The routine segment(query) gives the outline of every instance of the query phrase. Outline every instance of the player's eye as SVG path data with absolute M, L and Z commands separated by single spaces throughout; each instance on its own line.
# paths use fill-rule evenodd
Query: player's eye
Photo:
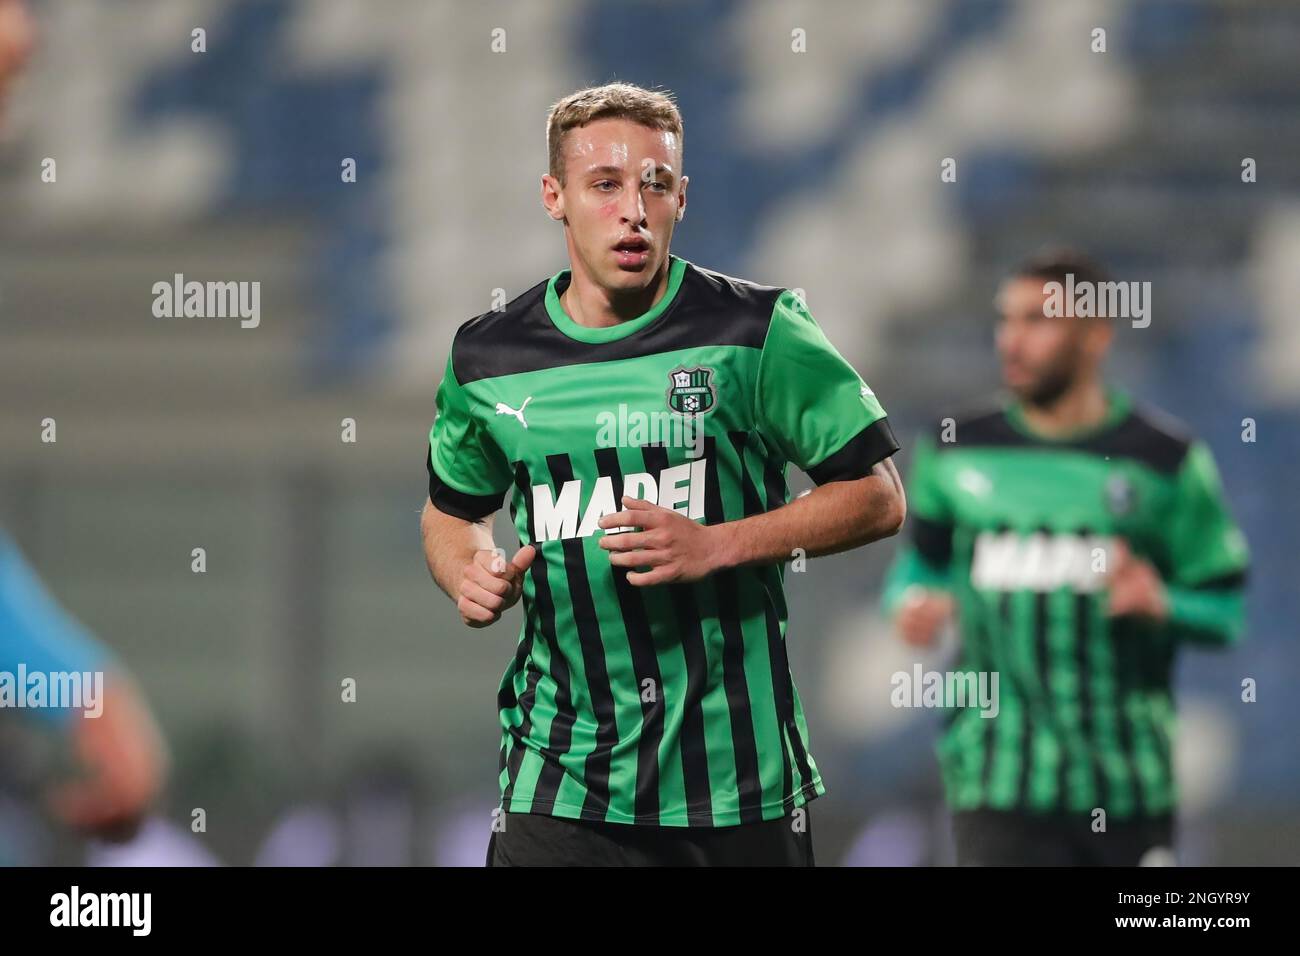
M 614 188 L 616 184 L 609 180 L 602 180 L 594 184 L 596 188 L 600 189 L 603 191 L 610 191 L 604 187 Z

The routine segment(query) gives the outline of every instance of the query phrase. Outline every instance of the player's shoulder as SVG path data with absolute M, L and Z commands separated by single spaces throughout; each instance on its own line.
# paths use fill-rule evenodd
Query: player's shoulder
M 515 369 L 501 368 L 501 362 L 512 354 L 511 349 L 502 346 L 518 345 L 531 336 L 541 334 L 546 324 L 545 299 L 550 278 L 543 280 L 501 306 L 477 315 L 461 324 L 454 335 L 451 348 L 452 366 L 458 383 L 464 385 L 480 379 L 493 377 Z
M 1010 403 L 1004 398 L 987 400 L 942 417 L 933 425 L 934 445 L 939 452 L 983 448 L 1033 448 L 1079 452 L 1105 457 L 1132 460 L 1162 474 L 1172 474 L 1181 467 L 1189 450 L 1198 440 L 1186 424 L 1161 409 L 1120 396 L 1127 406 L 1123 415 L 1113 426 L 1078 440 L 1049 442 L 1035 437 L 1015 425 L 1008 413 Z
M 550 279 L 545 279 L 500 307 L 492 309 L 473 317 L 459 326 L 453 339 L 453 344 L 471 348 L 500 341 L 499 336 L 506 332 L 515 330 L 539 310 L 544 308 L 544 299 Z
M 938 451 L 947 451 L 971 448 L 1021 444 L 1023 438 L 1011 424 L 1007 416 L 1007 404 L 1004 399 L 990 398 L 956 408 L 949 412 L 943 413 L 932 423 L 933 443 Z
M 1174 473 L 1181 467 L 1189 451 L 1198 440 L 1191 428 L 1187 424 L 1166 411 L 1142 402 L 1133 402 L 1127 416 L 1110 432 L 1103 436 L 1105 448 L 1116 456 L 1134 459 L 1161 473 Z
M 770 313 L 781 293 L 787 291 L 785 287 L 760 283 L 752 280 L 734 276 L 687 261 L 683 278 L 684 289 L 689 293 L 704 298 L 712 298 L 738 308 L 749 308 L 759 312 Z
M 776 305 L 786 288 L 734 276 L 687 261 L 682 281 L 681 302 L 678 318 L 682 324 L 705 330 L 720 344 L 762 346 L 776 310 Z

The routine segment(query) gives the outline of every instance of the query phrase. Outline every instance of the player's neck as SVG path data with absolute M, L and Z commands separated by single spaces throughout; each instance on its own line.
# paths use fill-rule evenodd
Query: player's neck
M 1040 405 L 1024 402 L 1020 405 L 1020 411 L 1027 426 L 1035 432 L 1047 438 L 1056 438 L 1091 429 L 1103 424 L 1110 410 L 1110 399 L 1106 388 L 1100 380 L 1094 379 L 1074 385 L 1049 405 Z
M 594 281 L 576 258 L 571 260 L 570 282 L 558 301 L 566 313 L 576 324 L 591 328 L 602 328 L 615 326 L 645 314 L 666 294 L 669 278 L 670 259 L 666 258 L 654 280 L 646 288 L 614 295 Z

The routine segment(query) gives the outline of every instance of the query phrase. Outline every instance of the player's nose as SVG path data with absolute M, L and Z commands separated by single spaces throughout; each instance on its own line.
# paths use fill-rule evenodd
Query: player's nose
M 624 203 L 621 213 L 624 222 L 634 227 L 644 224 L 646 220 L 646 212 L 641 191 L 637 189 L 625 191 Z

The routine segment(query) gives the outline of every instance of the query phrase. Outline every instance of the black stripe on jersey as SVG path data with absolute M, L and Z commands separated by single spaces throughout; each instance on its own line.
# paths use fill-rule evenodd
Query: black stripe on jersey
M 1114 684 L 1115 688 L 1118 732 L 1121 752 L 1127 766 L 1137 815 L 1145 815 L 1146 798 L 1143 784 L 1138 772 L 1135 756 L 1133 727 L 1128 713 L 1127 702 L 1130 695 L 1138 688 L 1139 643 L 1145 635 L 1135 633 L 1132 618 L 1111 618 L 1111 641 L 1114 652 Z
M 790 738 L 792 748 L 799 752 L 801 777 L 806 784 L 812 777 L 804 749 L 795 725 L 791 677 L 777 615 L 771 596 L 772 583 L 768 575 L 776 575 L 776 566 L 761 568 L 759 575 L 764 587 L 764 601 L 769 663 L 771 671 L 773 696 L 779 725 Z M 743 431 L 729 431 L 728 435 L 736 454 L 742 486 L 743 514 L 747 517 L 764 512 L 765 508 L 751 479 L 745 464 L 745 453 L 750 433 Z M 789 753 L 782 742 L 782 797 L 790 797 L 793 787 L 793 773 Z
M 789 492 L 784 473 L 784 468 L 774 457 L 764 454 L 760 456 L 763 462 L 763 469 L 764 491 L 767 511 L 771 511 L 788 503 Z
M 571 678 L 566 658 L 558 645 L 554 600 L 545 561 L 539 553 L 530 568 L 534 586 L 535 602 L 543 639 L 549 647 L 548 673 L 555 684 L 555 701 L 556 715 L 551 724 L 547 746 L 539 749 L 544 761 L 534 794 L 534 802 L 548 808 L 554 803 L 564 771 L 558 757 L 572 747 L 572 732 L 576 717 L 571 695 Z M 526 465 L 521 461 L 515 465 L 515 483 L 521 500 L 527 503 L 531 501 L 532 480 Z M 523 746 L 512 752 L 510 781 L 506 796 L 507 800 L 512 791 L 523 756 Z M 529 543 L 540 549 L 541 545 L 536 540 L 533 515 L 530 507 L 528 517 Z M 530 677 L 529 697 L 533 695 L 533 687 L 541 672 L 534 672 Z
M 512 709 L 518 705 L 518 699 L 514 689 L 513 677 L 525 669 L 532 648 L 535 633 L 531 616 L 525 616 L 524 635 L 517 648 L 510 681 L 503 684 L 498 693 L 498 710 Z M 513 526 L 517 519 L 517 511 L 516 496 L 512 495 L 509 505 L 510 518 Z M 505 751 L 503 747 L 502 761 L 504 770 Z
M 1004 408 L 998 408 L 955 420 L 955 441 L 934 443 L 938 451 L 964 448 L 993 446 L 1041 448 L 1047 450 L 1071 450 L 1108 457 L 1135 460 L 1163 474 L 1177 472 L 1193 440 L 1180 423 L 1153 409 L 1134 407 L 1117 423 L 1101 432 L 1073 441 L 1050 441 L 1038 439 L 1026 434 L 1011 424 Z
M 616 592 L 627 637 L 638 691 L 645 679 L 651 680 L 656 691 L 653 702 L 641 700 L 642 720 L 638 739 L 637 770 L 634 804 L 635 822 L 650 825 L 659 825 L 660 800 L 658 752 L 663 736 L 665 702 L 662 677 L 644 603 L 639 589 L 627 581 L 627 568 L 611 566 Z M 616 448 L 603 448 L 595 451 L 598 477 L 610 477 L 614 489 L 623 489 L 623 477 Z
M 762 818 L 762 791 L 751 705 L 744 665 L 744 634 L 740 624 L 738 585 L 735 570 L 727 569 L 713 575 L 712 584 L 715 590 L 719 625 L 723 635 L 723 679 L 730 717 L 739 797 L 739 810 L 742 823 L 760 822 Z M 704 443 L 707 466 L 705 505 L 706 525 L 723 524 L 725 518 L 718 472 L 718 453 L 716 437 L 706 437 Z
M 434 506 L 446 514 L 470 521 L 476 521 L 498 510 L 501 506 L 503 493 L 481 496 L 468 494 L 457 490 L 446 484 L 434 470 L 431 445 L 425 459 L 429 478 L 429 497 Z
M 896 453 L 900 448 L 887 418 L 880 418 L 861 430 L 838 450 L 818 464 L 807 469 L 807 474 L 819 485 L 834 481 L 858 479 L 869 475 L 876 464 Z
M 686 683 L 682 705 L 681 744 L 683 781 L 688 813 L 691 817 L 709 818 L 712 814 L 712 791 L 709 773 L 706 734 L 702 702 L 708 688 L 709 668 L 701 618 L 695 587 L 689 584 L 670 584 L 669 601 L 675 610 L 686 669 Z M 658 446 L 644 446 L 642 455 L 647 473 L 657 476 L 668 466 L 667 450 Z
M 593 594 L 587 572 L 584 539 L 572 536 L 561 541 L 572 614 L 582 652 L 586 685 L 597 724 L 593 749 L 585 760 L 584 777 L 587 793 L 581 813 L 581 819 L 603 821 L 609 808 L 609 779 L 613 748 L 619 743 L 615 707 Z M 546 457 L 554 489 L 558 490 L 575 477 L 568 454 L 558 453 Z
M 1074 649 L 1078 678 L 1080 718 L 1081 732 L 1088 757 L 1087 771 L 1092 778 L 1094 798 L 1098 807 L 1108 806 L 1108 779 L 1098 762 L 1096 749 L 1094 745 L 1094 706 L 1091 683 L 1093 678 L 1088 650 L 1091 639 L 1090 623 L 1096 597 L 1088 593 L 1075 593 L 1074 598 Z M 1084 530 L 1081 534 L 1086 536 L 1092 532 Z
M 526 615 L 524 625 L 525 635 L 518 643 L 510 681 L 504 682 L 499 690 L 497 704 L 499 710 L 508 710 L 517 706 L 518 698 L 514 690 L 513 676 L 524 670 L 527 665 L 528 657 L 531 652 L 534 635 L 532 620 Z
M 1094 711 L 1092 691 L 1092 675 L 1088 650 L 1092 639 L 1090 623 L 1094 604 L 1099 598 L 1092 594 L 1078 591 L 1074 596 L 1073 609 L 1073 628 L 1074 652 L 1078 681 L 1078 698 L 1080 718 L 1080 730 L 1088 759 L 1085 771 L 1092 779 L 1095 807 L 1107 807 L 1108 790 L 1107 775 L 1102 771 L 1094 744 Z M 1085 540 L 1093 535 L 1093 529 L 1084 525 L 1075 532 Z
M 913 542 L 917 552 L 926 562 L 937 568 L 946 568 L 951 560 L 953 551 L 953 540 L 954 526 L 949 523 L 935 521 L 919 516 L 909 515 L 909 521 Z
M 524 693 L 519 696 L 519 704 L 523 713 L 523 718 L 519 726 L 508 728 L 514 742 L 508 757 L 509 772 L 507 785 L 502 794 L 502 806 L 508 807 L 513 795 L 515 784 L 518 778 L 523 758 L 527 748 L 523 741 L 531 735 L 532 729 L 531 712 L 536 700 L 536 688 L 541 676 L 540 671 L 533 669 L 528 675 Z M 543 755 L 551 754 L 550 748 L 542 748 Z M 549 759 L 546 765 L 550 766 Z
M 1051 696 L 1050 670 L 1051 666 L 1048 636 L 1049 610 L 1048 606 L 1049 596 L 1048 592 L 1034 593 L 1033 630 L 1029 637 L 1032 644 L 1036 674 L 1044 695 Z M 1022 703 L 1024 714 L 1020 774 L 1017 790 L 1016 806 L 1021 807 L 1027 805 L 1030 771 L 1034 758 L 1033 736 L 1035 711 L 1027 697 Z M 1058 768 L 1058 796 L 1065 793 L 1065 769 L 1067 762 L 1064 751 Z
M 689 348 L 737 345 L 762 349 L 775 305 L 783 290 L 735 278 L 687 263 L 676 297 L 656 320 L 636 333 L 611 342 L 587 343 L 576 341 L 557 329 L 545 309 L 546 280 L 514 299 L 501 310 L 484 313 L 459 327 L 452 349 L 453 372 L 462 386 L 481 379 L 583 363 L 621 360 Z M 556 285 L 557 294 L 562 294 L 569 281 L 563 277 Z
M 990 628 L 990 645 L 996 644 L 998 656 L 1004 666 L 1014 670 L 1015 658 L 1008 651 L 1014 642 L 1013 611 L 1010 592 L 1004 591 L 998 594 L 996 600 L 996 620 Z M 987 801 L 995 757 L 1000 745 L 994 725 L 998 723 L 995 719 L 980 719 L 986 727 L 984 735 L 985 751 L 983 755 L 984 761 L 981 773 L 981 790 Z

